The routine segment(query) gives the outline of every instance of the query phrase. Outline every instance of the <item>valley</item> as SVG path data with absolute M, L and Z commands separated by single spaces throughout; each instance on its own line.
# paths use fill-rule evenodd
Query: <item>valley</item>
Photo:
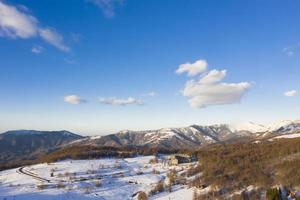
M 47 199 L 51 200 L 70 199 L 105 199 L 109 200 L 126 199 L 138 199 L 138 192 L 144 192 L 148 194 L 152 194 L 150 199 L 169 199 L 170 196 L 173 199 L 192 198 L 193 191 L 187 184 L 171 182 L 168 177 L 168 173 L 173 172 L 178 176 L 186 172 L 188 168 L 197 163 L 189 163 L 172 166 L 163 161 L 167 156 L 161 156 L 156 163 L 150 162 L 156 158 L 153 156 L 140 157 L 121 159 L 110 158 L 106 159 L 84 160 L 68 160 L 52 163 L 46 163 L 28 166 L 23 167 L 0 172 L 0 199 L 13 200 L 20 200 Z M 166 184 L 164 191 L 155 191 L 155 187 L 161 183 Z

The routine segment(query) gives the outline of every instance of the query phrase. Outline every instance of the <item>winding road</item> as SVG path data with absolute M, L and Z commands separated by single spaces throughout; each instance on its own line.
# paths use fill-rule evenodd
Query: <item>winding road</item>
M 37 180 L 44 182 L 50 183 L 51 181 L 48 179 L 40 177 L 36 174 L 33 173 L 29 171 L 24 169 L 26 167 L 22 167 L 18 168 L 16 172 L 20 174 L 29 176 Z

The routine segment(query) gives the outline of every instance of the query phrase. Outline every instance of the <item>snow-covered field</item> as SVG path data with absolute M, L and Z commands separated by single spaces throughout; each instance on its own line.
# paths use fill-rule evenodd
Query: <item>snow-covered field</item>
M 275 137 L 274 139 L 288 138 L 296 138 L 300 137 L 300 133 L 293 133 L 295 134 L 284 135 Z
M 137 192 L 142 191 L 149 193 L 159 181 L 163 181 L 166 185 L 168 182 L 167 173 L 173 168 L 179 173 L 185 171 L 190 164 L 183 164 L 176 166 L 170 166 L 164 162 L 160 162 L 153 164 L 149 164 L 149 161 L 155 157 L 152 156 L 141 157 L 122 159 L 114 159 L 80 160 L 67 160 L 54 163 L 33 165 L 22 168 L 13 169 L 0 172 L 0 200 L 86 200 L 93 199 L 114 200 L 135 199 Z M 150 196 L 149 199 L 173 200 L 192 199 L 193 190 L 184 185 L 174 185 L 171 192 L 163 192 Z M 154 169 L 160 173 L 153 174 Z

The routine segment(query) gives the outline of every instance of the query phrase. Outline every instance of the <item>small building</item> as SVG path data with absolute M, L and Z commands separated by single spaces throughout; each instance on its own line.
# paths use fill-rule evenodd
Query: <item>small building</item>
M 177 165 L 183 163 L 188 163 L 192 162 L 192 157 L 188 155 L 184 154 L 174 154 L 176 155 L 172 155 L 168 157 L 168 164 L 171 165 Z

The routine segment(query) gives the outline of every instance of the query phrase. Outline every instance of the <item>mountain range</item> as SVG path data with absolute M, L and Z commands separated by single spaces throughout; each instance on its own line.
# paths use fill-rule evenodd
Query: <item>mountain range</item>
M 269 140 L 278 137 L 282 137 L 300 132 L 300 120 L 283 120 L 285 121 L 275 122 L 268 126 L 261 125 L 251 122 L 233 125 L 228 125 L 224 124 L 205 126 L 193 125 L 181 128 L 164 128 L 156 130 L 134 131 L 126 130 L 113 134 L 101 136 L 82 136 L 66 131 L 46 131 L 24 130 L 8 131 L 0 135 L 0 163 L 18 159 L 34 159 L 38 154 L 45 153 L 64 147 L 73 146 L 92 146 L 101 147 L 105 146 L 116 147 L 153 147 L 169 149 L 185 149 L 198 148 L 205 145 L 242 140 L 254 140 L 252 141 Z
M 300 120 L 286 120 L 282 121 L 276 122 L 268 126 L 263 125 L 250 122 L 244 123 L 237 125 L 225 125 L 227 124 L 204 126 L 194 125 L 182 128 L 164 128 L 156 130 L 138 131 L 132 131 L 128 130 L 117 132 L 119 133 L 102 136 L 87 137 L 72 143 L 74 145 L 112 146 L 116 147 L 129 146 L 158 147 L 165 148 L 197 148 L 201 146 L 216 143 L 244 139 L 260 140 L 267 139 L 280 135 L 291 134 L 300 131 Z

